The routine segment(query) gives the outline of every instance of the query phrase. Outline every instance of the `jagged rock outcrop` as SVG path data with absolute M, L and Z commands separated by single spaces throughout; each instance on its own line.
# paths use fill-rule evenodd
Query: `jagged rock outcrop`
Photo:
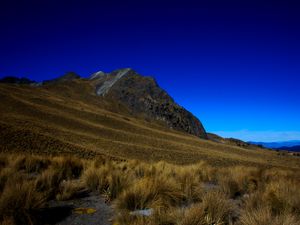
M 95 87 L 95 91 L 97 95 L 117 100 L 123 103 L 135 114 L 142 114 L 150 118 L 162 121 L 168 125 L 171 128 L 189 133 L 205 139 L 207 138 L 206 132 L 200 121 L 191 113 L 176 103 L 164 90 L 160 88 L 156 81 L 151 77 L 146 77 L 140 75 L 132 69 L 127 68 L 114 71 L 110 73 L 97 72 L 90 77 L 91 82 Z

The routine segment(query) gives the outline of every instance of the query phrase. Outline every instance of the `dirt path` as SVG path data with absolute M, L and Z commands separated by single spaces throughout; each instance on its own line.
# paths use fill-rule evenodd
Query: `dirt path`
M 99 194 L 95 193 L 86 193 L 85 195 L 78 198 L 67 201 L 55 201 L 50 204 L 53 211 L 53 216 L 56 217 L 56 221 L 55 221 L 50 224 L 61 225 L 111 225 L 111 220 L 113 215 L 113 211 L 111 206 L 107 205 L 104 200 Z M 49 220 L 54 220 L 54 218 L 49 218 Z

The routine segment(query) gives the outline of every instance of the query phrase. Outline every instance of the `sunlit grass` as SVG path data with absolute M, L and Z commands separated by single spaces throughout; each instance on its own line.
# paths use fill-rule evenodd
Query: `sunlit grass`
M 146 224 L 203 225 L 217 224 L 222 225 L 227 224 L 244 225 L 257 224 L 262 225 L 271 223 L 276 225 L 283 224 L 298 224 L 300 212 L 300 206 L 299 177 L 297 171 L 289 170 L 256 168 L 243 166 L 233 167 L 214 167 L 202 162 L 187 166 L 170 164 L 165 162 L 147 163 L 134 160 L 119 161 L 101 158 L 93 160 L 84 160 L 73 157 L 46 157 L 31 155 L 2 154 L 1 157 L 7 160 L 0 170 L 0 185 L 1 189 L 0 202 L 0 223 L 16 225 L 37 224 L 37 217 L 39 210 L 46 208 L 49 201 L 72 201 L 77 198 L 79 192 L 83 190 L 98 193 L 98 197 L 104 199 L 107 204 L 111 204 L 115 211 L 115 224 L 132 224 L 141 225 Z M 152 213 L 147 216 L 132 213 L 142 209 Z

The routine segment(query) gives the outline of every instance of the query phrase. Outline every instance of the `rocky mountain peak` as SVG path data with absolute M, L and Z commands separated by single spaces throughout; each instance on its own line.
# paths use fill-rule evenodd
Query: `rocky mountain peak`
M 103 77 L 108 75 L 102 71 L 98 71 L 98 72 L 92 74 L 89 78 L 89 80 L 101 79 Z
M 106 74 L 102 72 L 98 72 L 93 74 L 90 79 L 93 77 L 92 81 L 93 80 L 96 80 L 96 94 L 99 96 L 105 96 L 114 85 L 117 82 L 123 77 L 127 75 L 129 72 L 133 71 L 133 70 L 129 68 L 124 68 L 126 69 L 122 69 L 116 70 L 109 74 Z
M 207 136 L 204 128 L 200 121 L 191 113 L 176 103 L 168 93 L 161 89 L 153 77 L 142 76 L 135 71 L 129 68 L 119 69 L 105 75 L 97 76 L 97 79 L 92 79 L 92 82 L 95 87 L 96 94 L 99 96 L 111 98 L 121 102 L 129 108 L 133 114 L 141 114 L 152 119 L 161 121 L 169 126 L 170 128 L 186 132 L 203 138 L 207 138 Z

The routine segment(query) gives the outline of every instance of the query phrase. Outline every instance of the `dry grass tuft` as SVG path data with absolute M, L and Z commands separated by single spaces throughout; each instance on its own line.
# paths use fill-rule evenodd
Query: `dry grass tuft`
M 0 153 L 0 171 L 8 165 L 8 157 L 5 155 Z
M 88 188 L 94 191 L 98 190 L 96 191 L 102 192 L 108 189 L 109 185 L 108 178 L 109 173 L 109 169 L 106 167 L 97 168 L 95 167 L 91 167 L 87 169 L 82 176 L 85 183 Z
M 0 193 L 2 192 L 5 186 L 7 181 L 8 181 L 8 179 L 14 175 L 14 171 L 10 168 L 5 168 L 1 170 L 0 173 Z
M 20 181 L 16 182 L 9 182 L 4 189 L 0 199 L 0 221 L 6 218 L 12 218 L 18 224 L 32 224 L 34 219 L 32 216 L 34 211 L 44 207 L 46 202 L 46 200 L 44 196 L 36 191 L 35 186 L 33 182 Z
M 204 218 L 207 224 L 219 224 L 228 223 L 231 219 L 232 214 L 233 210 L 234 210 L 233 205 L 227 198 L 224 194 L 218 191 L 211 191 L 206 194 L 203 198 L 203 200 L 201 204 L 205 213 L 205 217 Z
M 244 167 L 238 166 L 240 167 L 235 167 L 227 168 L 220 172 L 218 180 L 221 187 L 222 191 L 226 194 L 231 198 L 235 198 L 244 195 L 242 194 L 250 193 L 255 191 L 259 188 L 260 182 L 260 176 L 261 172 L 259 169 L 248 167 Z
M 243 211 L 242 212 L 240 217 L 240 221 L 241 225 L 271 225 L 269 224 L 276 225 L 298 225 L 300 224 L 300 220 L 295 217 L 294 215 L 286 213 L 282 213 L 278 215 L 273 214 L 271 208 L 267 207 L 258 207 L 260 208 Z
M 263 195 L 264 200 L 271 208 L 273 212 L 278 214 L 283 212 L 296 213 L 300 215 L 300 196 L 299 181 L 294 181 L 279 179 L 280 180 L 275 180 L 271 182 L 266 185 L 264 194 Z
M 180 185 L 180 188 L 183 193 L 185 200 L 186 204 L 190 204 L 195 202 L 199 202 L 202 198 L 204 194 L 204 190 L 202 188 L 202 183 L 197 180 L 202 179 L 198 177 L 195 171 L 193 171 L 193 169 L 188 167 L 188 168 L 177 169 L 176 173 L 177 173 L 176 177 L 175 178 L 176 182 Z
M 59 189 L 57 194 L 56 197 L 57 200 L 62 201 L 69 200 L 76 196 L 76 195 L 79 191 L 84 189 L 84 186 L 79 181 L 75 180 L 67 180 L 69 181 L 64 181 L 59 185 Z
M 48 199 L 50 199 L 54 197 L 58 189 L 60 182 L 63 180 L 61 176 L 60 177 L 58 171 L 51 168 L 49 168 L 49 169 L 45 171 L 40 175 L 36 178 L 35 183 L 36 190 L 41 193 L 46 193 L 44 194 L 48 196 Z
M 205 217 L 205 213 L 204 209 L 202 205 L 198 203 L 198 204 L 193 205 L 189 208 L 186 211 L 185 209 L 184 215 L 181 222 L 178 224 L 183 225 L 205 225 L 206 223 Z
M 11 217 L 4 217 L 3 221 L 1 223 L 0 221 L 0 225 L 15 225 L 16 224 L 13 218 Z
M 37 172 L 38 173 L 47 168 L 50 164 L 50 160 L 48 159 L 36 156 L 30 156 L 32 155 L 25 156 L 19 155 L 15 160 L 14 165 L 13 165 L 16 171 L 24 170 L 25 172 L 29 173 L 33 173 Z
M 203 202 L 195 204 L 186 209 L 182 219 L 179 223 L 181 225 L 209 225 L 213 224 L 217 225 L 228 224 L 232 221 L 232 214 L 234 209 L 231 203 L 224 194 L 218 191 L 213 191 L 209 192 L 203 197 Z
M 117 200 L 117 207 L 120 209 L 131 210 L 129 211 L 135 210 L 151 208 L 165 208 L 173 206 L 179 205 L 183 202 L 184 198 L 183 194 L 181 193 L 180 189 L 176 183 L 162 178 L 143 178 L 139 180 L 121 194 Z
M 108 203 L 114 204 L 117 224 L 132 225 L 248 225 L 263 225 L 267 224 L 284 225 L 299 225 L 300 217 L 300 195 L 298 171 L 247 167 L 230 167 L 216 168 L 202 162 L 192 165 L 175 165 L 164 162 L 159 162 L 150 164 L 134 160 L 124 161 L 99 158 L 95 160 L 83 160 L 72 157 L 45 157 L 30 155 L 9 155 L 2 154 L 1 157 L 5 162 L 0 169 L 0 224 L 35 225 L 41 208 L 47 207 L 47 201 L 60 201 L 76 199 L 76 194 L 85 189 L 98 192 Z M 136 210 L 149 210 L 153 213 L 147 216 L 137 214 Z
M 59 176 L 63 179 L 72 179 L 79 178 L 83 170 L 83 162 L 79 159 L 74 157 L 70 157 L 68 156 L 66 157 L 60 157 L 54 158 L 53 166 L 53 170 L 54 169 L 58 170 L 59 174 Z

